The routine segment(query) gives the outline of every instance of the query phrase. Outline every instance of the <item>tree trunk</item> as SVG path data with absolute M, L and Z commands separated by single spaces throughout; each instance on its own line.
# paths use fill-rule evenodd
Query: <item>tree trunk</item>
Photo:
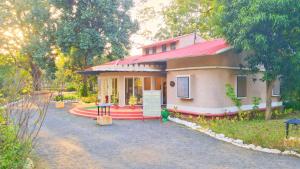
M 30 64 L 31 69 L 30 73 L 32 77 L 33 81 L 33 87 L 34 91 L 40 91 L 41 89 L 41 71 L 37 65 L 32 62 Z
M 265 120 L 270 120 L 272 117 L 272 92 L 274 81 L 274 80 L 270 81 L 266 81 L 266 107 L 265 116 Z

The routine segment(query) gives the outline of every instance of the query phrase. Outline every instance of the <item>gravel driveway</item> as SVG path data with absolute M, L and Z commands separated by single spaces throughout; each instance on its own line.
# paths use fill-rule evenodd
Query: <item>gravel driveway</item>
M 155 169 L 159 168 L 164 169 L 201 169 L 222 169 L 229 168 L 246 169 L 244 168 L 263 169 L 291 169 L 300 168 L 300 158 L 270 154 L 243 149 L 217 140 L 205 135 L 170 122 L 162 124 L 158 121 L 114 121 L 112 126 L 101 127 L 96 125 L 94 120 L 72 115 L 67 112 L 67 108 L 62 110 L 54 109 L 51 104 L 44 126 L 41 131 L 36 150 L 37 154 L 48 163 L 49 167 L 55 169 L 138 169 Z

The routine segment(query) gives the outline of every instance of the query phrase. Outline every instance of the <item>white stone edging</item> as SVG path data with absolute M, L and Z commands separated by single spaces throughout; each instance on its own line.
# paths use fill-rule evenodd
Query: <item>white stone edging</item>
M 243 140 L 230 138 L 225 136 L 224 134 L 218 134 L 209 129 L 206 129 L 195 123 L 194 123 L 184 120 L 178 118 L 168 117 L 169 120 L 176 123 L 183 125 L 192 129 L 195 130 L 199 131 L 214 138 L 240 147 L 257 151 L 275 154 L 290 155 L 295 156 L 300 158 L 300 154 L 294 151 L 290 151 L 286 150 L 285 151 L 281 151 L 277 149 L 264 148 L 260 146 L 258 146 L 251 144 L 244 144 Z

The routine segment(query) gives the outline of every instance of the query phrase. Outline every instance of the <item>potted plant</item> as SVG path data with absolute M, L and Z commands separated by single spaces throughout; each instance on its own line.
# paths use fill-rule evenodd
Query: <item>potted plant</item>
M 117 109 L 119 108 L 118 99 L 118 97 L 113 95 L 112 96 L 112 103 L 114 108 Z
M 129 100 L 129 102 L 130 108 L 134 109 L 136 104 L 137 104 L 137 98 L 136 97 L 132 95 Z
M 53 99 L 56 101 L 56 108 L 64 108 L 64 100 L 63 102 L 64 98 L 62 94 L 60 94 L 58 95 Z

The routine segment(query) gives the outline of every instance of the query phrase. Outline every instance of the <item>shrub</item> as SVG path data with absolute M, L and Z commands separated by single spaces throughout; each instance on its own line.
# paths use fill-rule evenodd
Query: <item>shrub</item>
M 66 87 L 66 91 L 70 91 L 68 92 L 72 91 L 76 91 L 77 90 L 75 86 L 73 85 L 69 85 Z
M 17 133 L 16 127 L 11 124 L 7 124 L 7 122 L 3 117 L 1 111 L 0 114 L 0 131 L 1 135 L 0 140 L 0 168 L 6 169 L 16 169 L 23 168 L 23 167 L 26 163 L 26 159 L 28 158 L 31 148 L 31 144 L 27 142 L 23 142 L 21 141 L 16 137 Z
M 81 101 L 85 103 L 93 103 L 97 102 L 97 96 L 95 95 L 90 95 L 92 96 L 85 97 L 81 97 Z
M 137 98 L 134 96 L 130 96 L 129 103 L 130 106 L 133 106 L 137 104 Z
M 238 107 L 239 111 L 240 110 L 242 105 L 241 100 L 237 97 L 233 88 L 230 84 L 226 84 L 226 96 L 229 97 L 236 107 Z
M 55 96 L 54 100 L 58 102 L 63 101 L 64 100 L 64 96 L 60 94 L 60 95 Z
M 63 97 L 64 100 L 75 100 L 79 98 L 76 94 L 65 94 Z
M 79 92 L 80 96 L 83 97 L 87 97 L 88 95 L 88 88 L 86 83 L 82 84 L 84 85 L 81 85 Z

